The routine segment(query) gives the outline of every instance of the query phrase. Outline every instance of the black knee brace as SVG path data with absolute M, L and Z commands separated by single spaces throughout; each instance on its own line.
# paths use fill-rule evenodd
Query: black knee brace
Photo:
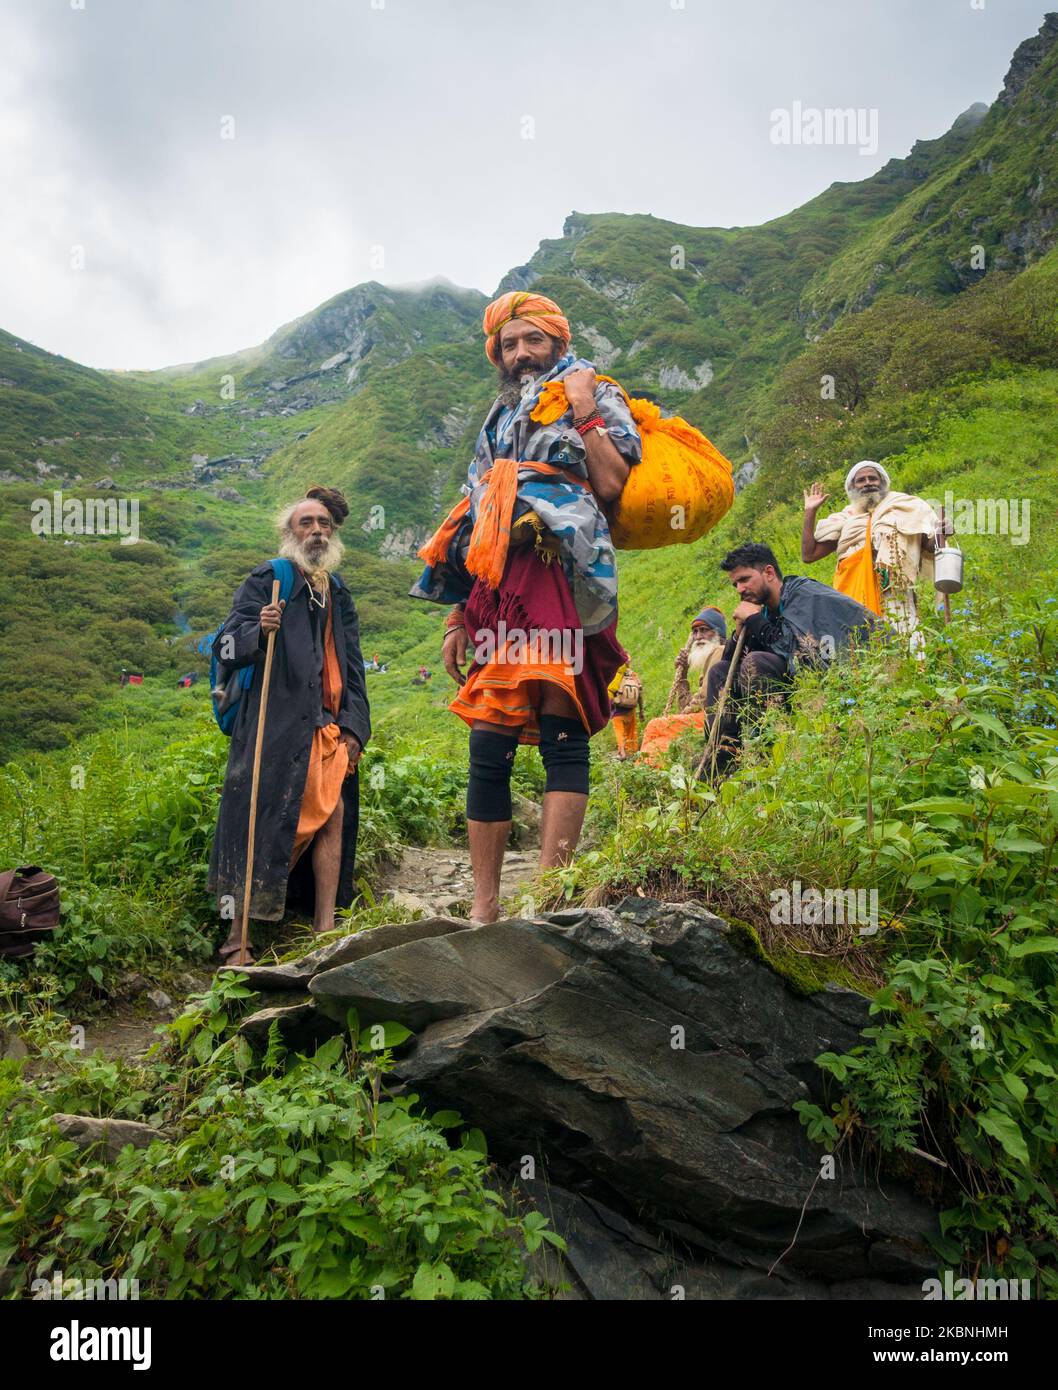
M 470 766 L 466 806 L 468 819 L 489 822 L 509 821 L 512 817 L 512 804 L 510 783 L 518 737 L 485 730 L 472 729 L 469 741 L 469 758 Z
M 545 791 L 562 791 L 589 794 L 589 734 L 579 719 L 542 714 L 539 719 L 540 735 L 540 751 L 546 772 Z

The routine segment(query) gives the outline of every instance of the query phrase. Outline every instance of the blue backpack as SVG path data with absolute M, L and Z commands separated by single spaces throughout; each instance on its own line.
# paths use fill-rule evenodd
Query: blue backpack
M 210 654 L 210 685 L 213 710 L 217 724 L 224 734 L 231 736 L 243 694 L 251 688 L 257 663 L 253 661 L 241 667 L 232 667 L 217 658 L 213 652 L 213 646 L 223 631 L 223 625 L 201 639 L 196 648 L 201 654 Z M 274 577 L 280 581 L 279 599 L 282 603 L 288 600 L 294 584 L 294 568 L 289 560 L 277 557 L 269 561 Z

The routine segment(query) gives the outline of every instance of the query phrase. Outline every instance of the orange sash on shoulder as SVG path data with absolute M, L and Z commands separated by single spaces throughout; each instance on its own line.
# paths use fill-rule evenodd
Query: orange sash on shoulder
M 863 547 L 840 560 L 835 571 L 833 587 L 857 601 L 880 616 L 882 612 L 881 590 L 877 571 L 875 567 L 871 539 L 871 518 L 868 516 L 865 543 Z
M 341 739 L 341 731 L 336 722 L 314 729 L 293 849 L 292 864 L 296 861 L 320 828 L 328 822 L 338 803 L 348 768 L 348 751 Z M 333 588 L 328 596 L 324 640 L 324 659 L 322 676 L 324 708 L 336 713 L 341 705 L 343 685 L 333 632 Z

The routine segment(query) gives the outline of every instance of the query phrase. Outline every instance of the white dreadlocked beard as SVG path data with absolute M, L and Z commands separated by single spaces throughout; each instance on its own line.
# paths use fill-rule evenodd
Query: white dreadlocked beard
M 329 575 L 338 568 L 344 555 L 344 545 L 337 536 L 314 538 L 310 537 L 301 543 L 289 529 L 280 537 L 279 556 L 290 560 L 307 574 L 314 588 L 325 593 L 328 588 Z
M 881 487 L 868 490 L 858 490 L 854 488 L 851 491 L 851 499 L 853 507 L 859 512 L 873 512 L 890 489 L 883 484 Z
M 691 641 L 688 647 L 688 671 L 700 672 L 704 669 L 710 652 L 716 640 L 707 638 L 701 641 Z

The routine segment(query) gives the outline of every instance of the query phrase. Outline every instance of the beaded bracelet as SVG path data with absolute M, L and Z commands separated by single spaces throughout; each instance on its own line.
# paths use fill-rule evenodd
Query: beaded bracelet
M 594 428 L 601 428 L 605 429 L 605 422 L 602 416 L 597 413 L 581 423 L 574 421 L 573 426 L 577 433 L 583 437 L 588 431 Z

